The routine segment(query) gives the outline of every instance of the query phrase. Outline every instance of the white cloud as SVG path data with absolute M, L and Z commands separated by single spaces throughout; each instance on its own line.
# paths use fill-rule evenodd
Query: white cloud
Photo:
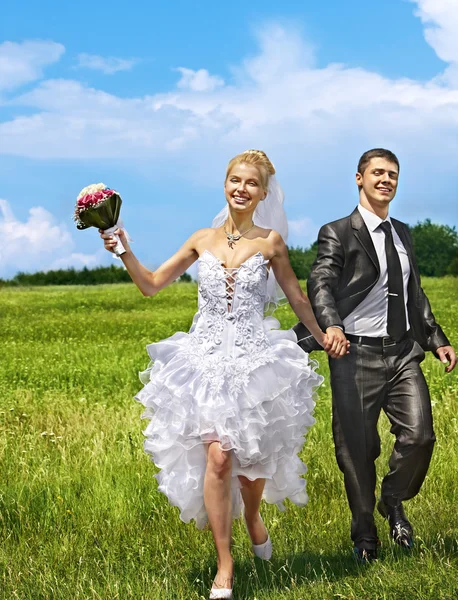
M 175 69 L 183 75 L 177 84 L 177 87 L 183 89 L 188 89 L 195 92 L 208 92 L 224 85 L 224 80 L 218 76 L 213 76 L 205 69 L 200 69 L 196 71 L 182 67 Z
M 14 100 L 15 105 L 25 105 L 35 112 L 0 124 L 0 135 L 4 141 L 0 152 L 37 158 L 99 158 L 116 157 L 124 159 L 153 158 L 166 161 L 170 155 L 190 160 L 200 160 L 209 153 L 227 155 L 244 147 L 262 146 L 281 154 L 292 147 L 301 154 L 302 160 L 315 157 L 337 143 L 351 144 L 358 149 L 386 143 L 399 148 L 426 148 L 437 142 L 441 151 L 449 152 L 458 131 L 458 87 L 433 81 L 425 83 L 407 79 L 391 79 L 365 70 L 332 63 L 322 69 L 314 66 L 313 52 L 296 31 L 270 26 L 258 34 L 260 49 L 257 55 L 245 60 L 233 70 L 233 82 L 229 84 L 204 69 L 196 71 L 180 68 L 182 76 L 178 88 L 168 93 L 132 98 L 122 98 L 71 80 L 48 80 Z
M 458 63 L 458 6 L 456 0 L 413 0 L 418 6 L 417 14 L 425 25 L 425 38 L 442 60 L 448 63 Z
M 42 41 L 38 40 L 19 43 L 11 42 L 7 41 L 0 44 L 0 89 L 5 91 L 14 89 L 29 82 L 42 78 L 44 67 L 58 61 L 65 51 L 65 48 L 61 44 L 50 41 Z
M 306 247 L 316 241 L 319 227 L 314 223 L 312 219 L 306 217 L 302 217 L 297 219 L 288 221 L 289 234 L 288 239 L 288 244 L 291 246 L 297 246 Z
M 445 83 L 458 84 L 458 3 L 454 0 L 411 0 L 418 5 L 417 14 L 425 25 L 425 38 L 435 51 L 439 58 L 450 65 L 446 70 L 442 78 Z
M 138 61 L 134 59 L 124 59 L 113 57 L 104 57 L 96 55 L 92 55 L 84 53 L 80 53 L 77 58 L 78 62 L 77 68 L 86 68 L 103 72 L 105 74 L 112 74 L 121 71 L 131 70 Z
M 42 207 L 30 208 L 27 221 L 21 221 L 16 218 L 9 203 L 5 199 L 0 199 L 0 277 L 10 277 L 19 271 L 31 272 L 39 270 L 48 270 L 54 268 L 92 266 L 100 263 L 99 257 L 95 255 L 88 255 L 72 252 L 74 243 L 71 235 L 64 224 L 57 222 L 53 215 Z
M 256 32 L 259 49 L 258 54 L 243 61 L 241 69 L 234 69 L 243 79 L 246 74 L 252 80 L 259 83 L 268 82 L 283 81 L 285 73 L 308 70 L 314 67 L 315 61 L 315 55 L 313 47 L 304 40 L 295 26 L 292 22 L 283 26 L 273 23 L 267 24 Z
M 426 168 L 430 176 L 426 182 L 417 180 L 411 196 L 423 195 L 425 204 L 434 190 L 434 164 L 438 174 L 456 171 L 455 158 L 458 151 L 458 79 L 435 79 L 425 82 L 404 78 L 391 78 L 360 68 L 350 68 L 339 63 L 317 68 L 313 49 L 295 29 L 269 25 L 258 32 L 259 51 L 233 67 L 231 81 L 225 81 L 205 69 L 193 70 L 180 67 L 181 81 L 167 93 L 126 98 L 87 86 L 78 81 L 62 79 L 45 80 L 26 93 L 15 97 L 16 115 L 22 105 L 28 108 L 23 114 L 0 124 L 1 152 L 40 159 L 118 159 L 151 165 L 153 160 L 157 172 L 174 165 L 174 172 L 182 177 L 213 185 L 220 179 L 221 167 L 230 156 L 248 147 L 261 147 L 269 153 L 279 169 L 279 177 L 282 182 L 296 181 L 304 196 L 316 205 L 333 195 L 333 200 L 354 193 L 354 187 L 344 188 L 344 179 L 332 184 L 333 173 L 328 172 L 329 164 L 340 173 L 353 169 L 359 155 L 369 147 L 386 146 L 398 153 L 404 165 L 407 159 L 417 173 Z M 441 0 L 417 0 L 422 20 L 435 28 L 435 47 L 449 60 L 450 70 L 455 64 L 454 41 L 447 28 L 458 16 L 458 7 Z M 308 214 L 299 204 L 302 200 L 289 194 L 288 203 L 297 215 Z M 209 176 L 201 177 L 203 160 Z M 418 206 L 418 198 L 410 204 Z
M 100 264 L 99 253 L 92 255 L 74 252 L 70 254 L 56 259 L 49 265 L 48 270 L 59 269 L 65 269 L 71 267 L 80 268 L 87 267 L 89 268 L 94 267 Z

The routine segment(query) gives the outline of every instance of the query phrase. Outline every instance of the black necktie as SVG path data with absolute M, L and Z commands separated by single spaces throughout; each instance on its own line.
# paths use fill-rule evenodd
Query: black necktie
M 388 280 L 388 300 L 387 331 L 389 336 L 398 341 L 402 338 L 406 331 L 405 301 L 403 287 L 403 277 L 401 263 L 393 241 L 392 228 L 390 223 L 386 221 L 378 225 L 385 235 L 385 249 L 387 262 Z

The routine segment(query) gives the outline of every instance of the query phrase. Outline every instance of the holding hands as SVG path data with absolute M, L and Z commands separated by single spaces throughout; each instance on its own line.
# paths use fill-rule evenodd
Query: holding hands
M 343 330 L 338 327 L 329 327 L 324 335 L 322 344 L 323 348 L 331 358 L 341 358 L 350 353 L 349 352 L 350 342 L 347 340 Z

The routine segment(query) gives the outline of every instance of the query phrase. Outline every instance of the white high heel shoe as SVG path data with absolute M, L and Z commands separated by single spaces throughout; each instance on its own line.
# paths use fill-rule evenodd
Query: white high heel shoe
M 220 587 L 216 585 L 214 580 L 210 593 L 210 600 L 232 600 L 232 595 L 233 591 L 232 588 Z M 232 578 L 228 578 L 224 582 L 225 585 L 227 581 L 232 582 Z
M 259 558 L 263 560 L 270 560 L 272 556 L 273 550 L 272 542 L 269 533 L 266 542 L 260 545 L 256 545 L 252 544 L 252 549 L 255 555 Z
M 252 543 L 252 549 L 255 556 L 263 560 L 270 560 L 272 556 L 273 550 L 272 542 L 269 534 L 266 528 L 267 536 L 267 540 L 262 544 L 256 545 Z M 262 522 L 262 517 L 261 520 Z

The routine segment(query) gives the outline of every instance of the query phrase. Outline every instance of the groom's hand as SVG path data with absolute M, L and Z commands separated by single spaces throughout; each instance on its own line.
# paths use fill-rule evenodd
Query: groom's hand
M 457 363 L 457 357 L 454 348 L 451 346 L 444 346 L 437 348 L 436 352 L 441 362 L 446 365 L 445 372 L 449 373 L 454 369 Z
M 338 327 L 330 327 L 326 329 L 327 343 L 324 348 L 330 357 L 335 358 L 340 358 L 344 356 L 349 353 L 349 349 L 350 343 L 346 338 L 343 330 Z

